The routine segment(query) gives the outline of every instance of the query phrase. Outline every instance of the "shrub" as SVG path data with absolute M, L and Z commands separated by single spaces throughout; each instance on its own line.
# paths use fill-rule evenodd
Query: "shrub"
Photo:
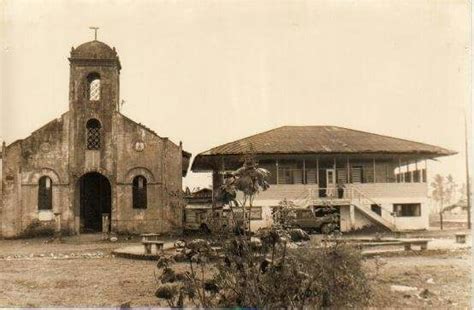
M 359 250 L 337 238 L 329 238 L 313 247 L 290 247 L 289 231 L 276 226 L 259 234 L 259 246 L 255 246 L 256 239 L 240 235 L 228 236 L 221 240 L 223 258 L 211 263 L 211 254 L 209 242 L 199 239 L 187 243 L 182 251 L 190 270 L 178 277 L 170 268 L 172 261 L 164 259 L 158 262 L 158 266 L 162 271 L 159 297 L 167 300 L 170 306 L 182 306 L 186 304 L 202 307 L 266 307 L 270 308 L 283 307 L 335 307 L 339 308 L 364 306 L 367 302 L 371 293 L 367 278 L 362 268 L 362 256 Z M 173 283 L 172 289 L 169 283 Z
M 24 238 L 45 237 L 49 237 L 54 235 L 55 231 L 53 227 L 53 224 L 49 221 L 45 223 L 43 223 L 37 219 L 34 219 L 23 231 L 20 236 L 20 238 Z

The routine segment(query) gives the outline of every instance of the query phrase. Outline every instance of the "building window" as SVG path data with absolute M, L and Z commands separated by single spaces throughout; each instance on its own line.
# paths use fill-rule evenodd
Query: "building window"
M 285 160 L 280 160 L 278 166 L 278 184 L 303 184 L 303 161 Z
M 427 179 L 426 169 L 422 169 L 422 182 L 425 183 L 426 183 Z
M 371 209 L 372 211 L 380 216 L 382 215 L 382 209 L 380 205 L 376 204 L 371 204 Z
M 362 166 L 353 166 L 351 170 L 352 183 L 361 183 L 363 179 L 363 171 Z
M 38 198 L 38 209 L 41 210 L 52 210 L 52 181 L 49 177 L 45 176 L 44 176 L 39 179 Z
M 409 204 L 394 204 L 393 207 L 393 211 L 396 217 L 417 217 L 421 216 L 421 204 L 417 203 L 411 203 Z
M 145 177 L 141 176 L 136 176 L 133 180 L 133 208 L 136 209 L 146 209 L 147 207 L 147 181 Z
M 92 101 L 96 101 L 100 100 L 101 87 L 101 83 L 100 76 L 98 73 L 90 73 L 87 77 L 87 86 L 88 84 L 87 91 L 88 99 Z
M 411 172 L 407 171 L 409 172 L 405 172 L 404 175 L 404 182 L 407 183 L 411 183 L 412 181 L 411 175 L 412 176 Z
M 420 177 L 420 170 L 416 170 L 414 171 L 413 172 L 413 182 L 417 183 L 421 182 Z
M 96 119 L 92 119 L 88 120 L 86 125 L 87 135 L 87 149 L 90 150 L 96 150 L 100 149 L 101 143 L 101 137 L 100 132 L 101 126 L 100 122 Z
M 263 219 L 262 212 L 262 207 L 260 206 L 252 206 L 251 214 L 250 215 L 250 219 L 253 220 L 261 220 Z M 250 208 L 248 207 L 246 207 L 246 211 L 247 217 L 248 219 L 248 215 L 250 211 Z

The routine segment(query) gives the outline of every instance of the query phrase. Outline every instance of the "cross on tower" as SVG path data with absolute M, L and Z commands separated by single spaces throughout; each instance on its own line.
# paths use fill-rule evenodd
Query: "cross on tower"
M 97 41 L 97 32 L 99 28 L 100 27 L 91 27 L 93 26 L 90 27 L 88 28 L 94 30 L 94 40 Z

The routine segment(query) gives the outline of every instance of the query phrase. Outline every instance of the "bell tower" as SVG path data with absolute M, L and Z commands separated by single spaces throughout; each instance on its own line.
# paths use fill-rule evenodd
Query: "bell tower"
M 76 48 L 71 48 L 70 65 L 70 80 L 69 93 L 70 109 L 74 109 L 111 110 L 117 110 L 119 98 L 119 80 L 121 65 L 117 54 L 115 48 L 111 48 L 106 44 L 95 40 L 80 45 Z
M 69 130 L 70 169 L 73 174 L 80 176 L 86 171 L 100 171 L 109 176 L 113 175 L 114 167 L 114 147 L 113 124 L 119 102 L 119 81 L 121 66 L 119 58 L 115 49 L 102 42 L 98 41 L 96 32 L 94 40 L 80 45 L 76 48 L 72 47 L 69 59 L 70 65 L 69 104 L 70 125 Z

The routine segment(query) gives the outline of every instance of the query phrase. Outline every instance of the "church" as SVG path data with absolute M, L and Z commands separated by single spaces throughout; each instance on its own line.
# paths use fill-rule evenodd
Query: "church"
M 69 110 L 60 116 L 33 132 L 30 136 L 7 145 L 3 143 L 1 152 L 2 170 L 0 221 L 0 237 L 20 237 L 33 228 L 59 230 L 68 234 L 108 231 L 119 233 L 140 233 L 147 232 L 164 233 L 180 229 L 182 224 L 182 178 L 186 175 L 191 154 L 184 151 L 181 141 L 178 145 L 141 124 L 137 123 L 120 113 L 120 75 L 121 65 L 116 49 L 96 40 L 72 48 L 70 53 Z

